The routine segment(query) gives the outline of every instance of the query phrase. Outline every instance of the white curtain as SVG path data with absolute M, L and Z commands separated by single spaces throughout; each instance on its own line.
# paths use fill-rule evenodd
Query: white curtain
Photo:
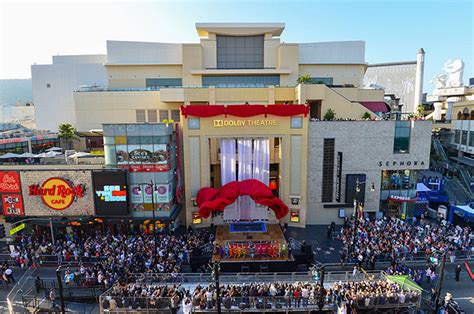
M 220 144 L 221 168 L 221 184 L 224 185 L 228 183 L 236 180 L 236 139 L 221 139 Z M 224 221 L 234 221 L 239 220 L 240 216 L 239 209 L 237 202 L 225 207 L 224 214 Z
M 268 186 L 269 184 L 270 166 L 269 153 L 270 155 L 269 138 L 260 138 L 258 139 L 254 139 L 253 162 L 253 170 L 252 177 L 260 181 Z M 267 207 L 256 204 L 256 208 L 252 212 L 251 219 L 258 220 L 268 220 L 268 211 Z
M 238 180 L 241 181 L 253 178 L 252 170 L 252 139 L 237 139 L 238 157 Z M 251 219 L 251 215 L 255 210 L 255 202 L 248 196 L 240 196 L 237 201 L 238 207 L 240 210 L 240 220 L 247 221 Z

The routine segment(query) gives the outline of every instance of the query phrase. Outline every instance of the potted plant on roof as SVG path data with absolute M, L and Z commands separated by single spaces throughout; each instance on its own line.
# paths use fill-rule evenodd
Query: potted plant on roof
M 326 121 L 330 121 L 335 120 L 336 115 L 335 111 L 330 108 L 326 111 L 326 112 L 323 118 L 325 122 Z

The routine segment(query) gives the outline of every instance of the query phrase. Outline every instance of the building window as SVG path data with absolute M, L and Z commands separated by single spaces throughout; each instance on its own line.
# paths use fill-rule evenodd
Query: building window
M 333 85 L 333 78 L 331 77 L 311 77 L 309 83 L 312 84 L 318 84 Z
M 395 127 L 394 146 L 394 153 L 409 153 L 410 137 L 411 130 L 410 129 L 410 121 L 396 121 Z
M 182 85 L 182 79 L 180 78 L 147 78 L 146 81 L 146 88 L 149 89 L 159 89 L 163 87 L 181 87 Z
M 169 116 L 168 114 L 168 110 L 159 110 L 159 112 L 160 122 L 164 122 L 164 120 L 168 120 Z
M 193 130 L 199 130 L 200 128 L 200 119 L 198 118 L 188 118 L 188 129 Z
M 146 115 L 145 110 L 138 109 L 140 110 L 136 110 L 136 122 L 139 123 L 145 123 L 146 121 Z
M 335 139 L 324 139 L 323 150 L 323 160 L 322 183 L 322 202 L 333 202 L 333 193 L 334 171 L 335 145 Z
M 171 110 L 171 119 L 175 122 L 180 122 L 180 111 L 178 110 Z
M 468 131 L 464 130 L 462 131 L 461 144 L 463 145 L 467 145 L 467 143 Z
M 302 128 L 303 121 L 302 117 L 291 117 L 290 127 L 293 128 L 297 129 Z
M 454 142 L 457 144 L 460 144 L 460 130 L 455 130 Z
M 252 36 L 228 36 L 216 35 L 217 45 L 217 69 L 256 69 L 264 67 L 264 35 Z
M 220 87 L 264 87 L 272 85 L 273 86 L 280 86 L 280 75 L 269 75 L 267 76 L 202 76 L 202 83 L 203 87 L 213 86 Z
M 148 118 L 148 122 L 153 123 L 154 123 L 158 122 L 157 117 L 157 110 L 147 110 Z
M 46 88 L 51 88 L 51 83 L 47 83 L 46 86 Z
M 469 146 L 474 147 L 474 131 L 470 131 L 469 142 Z

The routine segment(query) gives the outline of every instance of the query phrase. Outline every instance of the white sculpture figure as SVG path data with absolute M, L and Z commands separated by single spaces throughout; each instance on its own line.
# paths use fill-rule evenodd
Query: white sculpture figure
M 443 70 L 447 72 L 448 76 L 448 78 L 446 82 L 446 87 L 459 87 L 463 86 L 463 74 L 464 64 L 462 60 L 461 59 L 457 59 L 453 61 L 449 59 L 445 64 L 444 62 Z
M 429 82 L 434 85 L 436 89 L 445 88 L 446 86 L 447 76 L 448 78 L 447 74 L 439 73 Z

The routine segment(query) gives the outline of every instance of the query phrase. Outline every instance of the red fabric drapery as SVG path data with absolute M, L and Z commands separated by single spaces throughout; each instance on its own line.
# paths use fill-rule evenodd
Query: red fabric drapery
M 208 187 L 200 189 L 197 196 L 197 202 L 199 209 L 199 215 L 204 218 L 207 218 L 212 212 L 217 211 L 223 212 L 225 207 L 235 202 L 238 197 L 244 195 L 248 195 L 258 204 L 271 208 L 275 213 L 277 219 L 280 219 L 287 215 L 289 208 L 280 199 L 274 196 L 270 188 L 259 180 L 253 179 L 238 181 L 234 181 L 224 185 L 220 189 L 216 189 Z
M 278 116 L 286 117 L 291 116 L 303 114 L 304 114 L 305 118 L 309 112 L 309 106 L 303 105 L 272 105 L 266 107 L 267 111 L 267 114 Z
M 226 106 L 226 114 L 228 115 L 245 118 L 246 117 L 250 117 L 260 115 L 264 115 L 266 114 L 266 110 L 265 106 L 259 105 L 229 105 L 231 106 Z
M 251 117 L 261 115 L 271 115 L 285 117 L 294 116 L 303 114 L 305 117 L 309 112 L 309 106 L 305 105 L 267 105 L 269 106 L 261 105 L 230 105 L 226 106 L 222 105 L 193 105 L 191 106 L 181 106 L 181 111 L 185 118 L 189 116 L 206 118 L 204 117 L 212 117 L 222 115 L 230 115 L 240 117 Z
M 223 106 L 219 106 L 199 105 L 195 105 L 191 106 L 181 106 L 181 111 L 183 115 L 187 118 L 188 114 L 189 116 L 200 117 L 211 117 L 225 114 L 225 107 Z

